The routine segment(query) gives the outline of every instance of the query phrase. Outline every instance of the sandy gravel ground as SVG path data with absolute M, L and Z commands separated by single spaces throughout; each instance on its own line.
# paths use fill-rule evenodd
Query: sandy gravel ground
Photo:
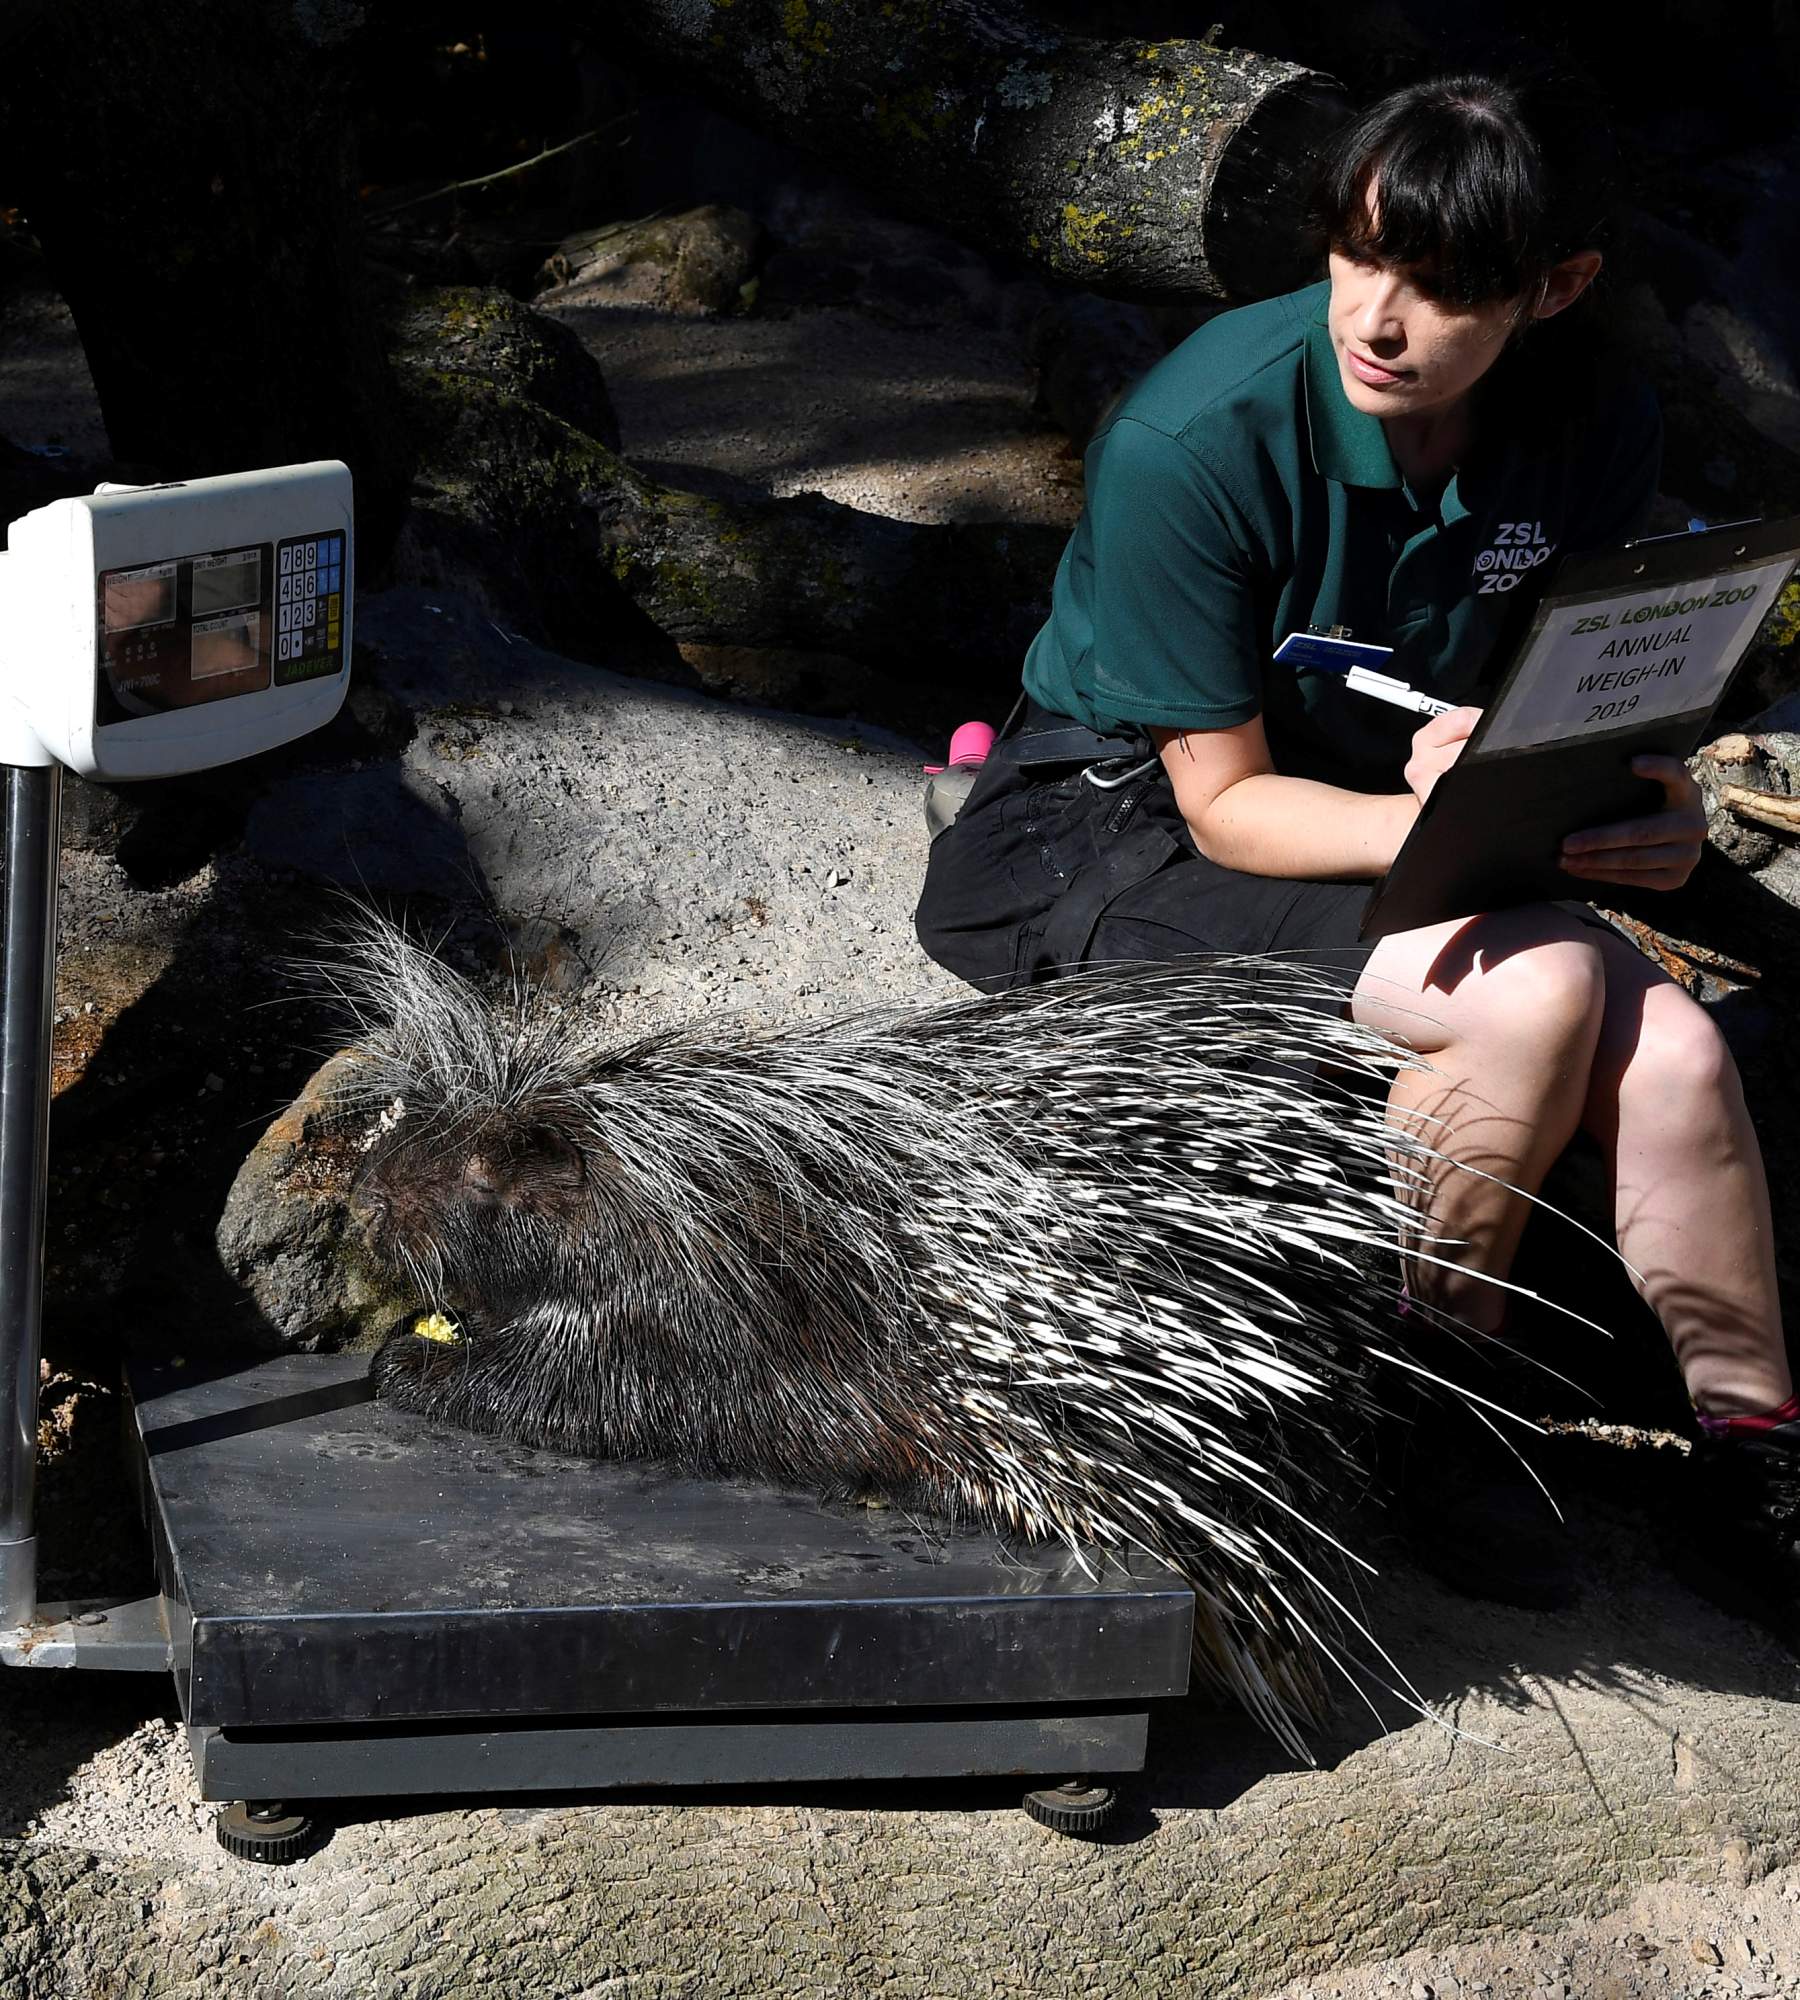
M 995 520 L 1072 524 L 1080 504 L 1080 466 L 1060 431 L 1031 412 L 1032 380 L 1014 339 L 993 330 L 960 328 L 950 337 L 888 326 L 850 309 L 819 308 L 794 317 L 675 319 L 648 307 L 594 307 L 577 287 L 539 303 L 576 330 L 601 365 L 620 423 L 623 454 L 669 484 L 722 495 L 742 484 L 778 498 L 816 490 L 844 504 L 920 523 Z

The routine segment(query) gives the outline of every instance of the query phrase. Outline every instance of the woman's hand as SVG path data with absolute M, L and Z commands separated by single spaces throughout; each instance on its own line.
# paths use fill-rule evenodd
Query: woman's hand
M 1683 886 L 1696 865 L 1705 842 L 1706 820 L 1700 789 L 1681 759 L 1656 755 L 1642 755 L 1632 758 L 1632 771 L 1663 786 L 1665 809 L 1645 817 L 1571 834 L 1564 840 L 1558 862 L 1565 872 L 1585 880 L 1610 882 L 1625 886 L 1670 890 Z
M 1406 782 L 1422 806 L 1436 781 L 1455 762 L 1481 715 L 1481 708 L 1462 706 L 1430 718 L 1412 737 L 1412 752 L 1404 771 Z

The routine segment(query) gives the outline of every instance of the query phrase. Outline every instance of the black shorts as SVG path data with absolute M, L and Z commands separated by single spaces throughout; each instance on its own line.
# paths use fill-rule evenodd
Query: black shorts
M 1077 966 L 1166 960 L 1189 955 L 1277 954 L 1315 969 L 1326 981 L 1322 997 L 1341 1011 L 1374 949 L 1357 935 L 1373 885 L 1260 877 L 1220 866 L 1199 853 L 1177 806 L 1167 772 L 1154 759 L 1121 784 L 1097 785 L 1083 764 L 1030 765 L 1028 735 L 997 744 L 956 821 L 933 841 L 915 922 L 920 942 L 934 961 L 988 992 L 1028 985 Z M 1095 765 L 1092 775 L 1113 778 L 1118 771 Z

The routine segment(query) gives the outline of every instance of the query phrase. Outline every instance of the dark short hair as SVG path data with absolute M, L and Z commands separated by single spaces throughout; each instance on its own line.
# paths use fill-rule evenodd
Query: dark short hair
M 1583 250 L 1608 248 L 1613 237 L 1618 158 L 1610 127 L 1592 92 L 1569 73 L 1547 71 L 1503 77 L 1459 75 L 1418 83 L 1392 93 L 1356 117 L 1328 142 L 1316 179 L 1311 212 L 1321 248 L 1411 269 L 1430 295 L 1456 307 L 1538 295 L 1557 263 Z M 1376 227 L 1369 226 L 1367 193 L 1376 186 Z

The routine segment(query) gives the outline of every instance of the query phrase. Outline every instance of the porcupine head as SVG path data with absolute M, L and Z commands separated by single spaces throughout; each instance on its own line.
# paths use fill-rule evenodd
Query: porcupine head
M 362 1026 L 359 1093 L 375 1111 L 350 1204 L 372 1256 L 410 1281 L 422 1307 L 381 1346 L 371 1370 L 381 1398 L 446 1423 L 593 1456 L 666 1460 L 700 1472 L 741 1472 L 786 1484 L 903 1492 L 954 1504 L 932 1481 L 930 1391 L 893 1359 L 891 1326 L 869 1306 L 896 1285 L 880 1230 L 842 1229 L 842 1163 L 808 1149 L 781 1118 L 779 1084 L 765 1081 L 755 1119 L 718 1100 L 725 1078 L 744 1069 L 747 1043 L 678 1035 L 607 1046 L 580 1019 L 523 990 L 501 1007 L 390 926 L 366 920 L 339 980 Z

